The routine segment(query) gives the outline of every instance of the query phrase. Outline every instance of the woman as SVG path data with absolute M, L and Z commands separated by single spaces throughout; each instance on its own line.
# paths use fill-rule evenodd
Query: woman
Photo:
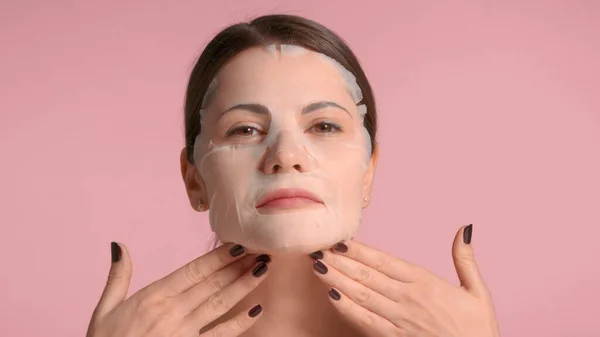
M 312 21 L 295 16 L 272 15 L 226 28 L 208 44 L 192 72 L 188 86 L 185 109 L 186 145 L 181 154 L 182 174 L 192 207 L 200 211 L 209 210 L 211 227 L 224 244 L 125 299 L 131 275 L 131 263 L 126 247 L 112 243 L 112 266 L 107 284 L 90 323 L 88 336 L 279 336 L 422 336 L 491 337 L 499 335 L 491 298 L 474 262 L 471 245 L 472 225 L 461 228 L 454 239 L 453 255 L 461 286 L 453 285 L 421 268 L 353 240 L 353 236 L 361 221 L 361 210 L 368 205 L 378 154 L 376 139 L 376 108 L 369 83 L 355 56 L 342 40 L 328 29 Z

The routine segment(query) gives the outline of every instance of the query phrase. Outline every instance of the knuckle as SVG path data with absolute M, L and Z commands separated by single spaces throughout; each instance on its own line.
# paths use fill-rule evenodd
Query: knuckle
M 328 275 L 329 280 L 327 282 L 330 286 L 337 287 L 339 288 L 340 282 L 340 278 L 338 274 L 336 273 L 331 273 L 331 275 L 330 276 L 328 272 L 329 277 Z
M 391 258 L 389 255 L 381 253 L 379 253 L 376 257 L 376 262 L 375 269 L 379 271 L 380 271 L 387 268 L 391 263 Z
M 400 287 L 398 282 L 393 281 L 389 282 L 384 282 L 383 286 L 382 284 L 383 294 L 388 294 L 392 296 L 396 297 L 397 294 L 400 293 Z
M 356 268 L 354 274 L 353 272 L 353 277 L 356 281 L 363 282 L 369 280 L 371 277 L 371 270 L 370 268 L 361 266 L 361 267 Z
M 409 304 L 413 302 L 414 302 L 414 298 L 419 291 L 417 287 L 411 286 L 412 287 L 408 287 L 402 291 L 398 292 L 396 297 L 398 302 L 405 304 Z
M 344 302 L 343 305 L 340 306 L 340 311 L 341 311 L 349 315 L 351 315 L 356 305 L 353 301 L 342 301 Z
M 119 271 L 115 270 L 115 268 L 111 268 L 108 275 L 108 279 L 107 282 L 110 283 L 123 279 L 124 277 L 123 273 Z
M 335 267 L 339 267 L 340 265 L 340 257 L 336 254 L 330 254 L 330 256 L 328 256 L 327 263 L 331 266 Z
M 223 265 L 229 264 L 232 258 L 230 253 L 229 251 L 229 247 L 223 246 L 216 252 L 217 259 L 218 259 L 220 264 Z
M 220 324 L 216 326 L 210 331 L 210 336 L 213 337 L 222 337 L 226 336 L 226 327 L 222 324 Z
M 142 320 L 151 322 L 156 321 L 157 318 L 160 317 L 162 311 L 159 306 L 154 305 L 150 305 L 143 302 L 139 302 L 137 307 L 136 310 L 137 314 L 136 316 L 140 317 Z
M 356 246 L 355 248 L 354 246 L 352 257 L 355 259 L 360 259 L 362 257 L 363 251 L 361 247 L 360 246 Z
M 108 288 L 121 283 L 126 282 L 128 281 L 128 277 L 127 274 L 122 272 L 111 270 L 107 278 L 105 288 Z
M 136 304 L 136 311 L 140 317 L 142 317 L 147 320 L 154 320 L 161 315 L 162 311 L 163 311 L 160 302 L 153 298 L 146 296 L 138 300 Z
M 362 289 L 358 291 L 356 295 L 356 302 L 359 304 L 364 304 L 368 302 L 370 300 L 372 293 L 369 289 Z
M 221 290 L 225 287 L 225 282 L 219 277 L 215 277 L 210 277 L 207 281 L 207 285 L 209 289 L 213 292 L 217 292 Z
M 359 321 L 360 325 L 366 328 L 371 328 L 375 320 L 373 313 L 369 312 L 368 312 L 366 313 L 360 317 Z
M 145 294 L 146 295 L 138 297 L 136 304 L 137 304 L 137 308 L 143 311 L 154 307 L 155 305 L 156 300 L 153 296 Z
M 186 279 L 189 283 L 196 283 L 206 278 L 208 272 L 205 267 L 198 263 L 190 263 L 184 268 L 184 272 L 183 274 Z
M 248 321 L 240 317 L 236 317 L 232 323 L 232 327 L 234 331 L 239 333 L 245 331 L 248 327 Z
M 209 308 L 214 311 L 218 313 L 225 313 L 228 309 L 228 305 L 224 298 L 222 296 L 218 295 L 214 295 L 209 298 L 208 303 Z
M 475 263 L 475 259 L 473 254 L 467 253 L 468 254 L 463 254 L 459 256 L 459 262 L 465 265 L 470 265 Z

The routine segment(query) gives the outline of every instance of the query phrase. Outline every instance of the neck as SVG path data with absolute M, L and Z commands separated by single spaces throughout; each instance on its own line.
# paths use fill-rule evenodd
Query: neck
M 313 274 L 313 265 L 314 261 L 308 256 L 289 255 L 291 256 L 275 256 L 269 267 L 269 274 L 267 278 L 246 300 L 246 306 L 250 306 L 254 303 L 263 303 L 264 315 L 248 335 L 265 337 L 270 336 L 309 336 L 313 337 L 320 336 L 351 336 L 346 325 L 342 323 L 341 318 L 328 299 L 328 287 Z
M 273 257 L 269 265 L 269 274 L 259 287 L 242 300 L 230 313 L 231 317 L 239 311 L 257 304 L 261 304 L 264 310 L 263 315 L 257 323 L 243 336 L 248 337 L 292 336 L 297 337 L 320 337 L 353 336 L 357 335 L 343 319 L 330 302 L 328 296 L 328 287 L 313 274 L 313 267 L 314 261 L 307 255 L 279 255 Z M 229 319 L 230 317 L 223 317 L 223 319 Z

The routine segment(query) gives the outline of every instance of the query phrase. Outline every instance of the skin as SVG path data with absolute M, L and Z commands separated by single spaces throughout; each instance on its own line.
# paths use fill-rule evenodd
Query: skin
M 497 337 L 499 332 L 490 294 L 477 268 L 470 239 L 472 227 L 462 227 L 458 231 L 452 245 L 452 256 L 461 285 L 452 284 L 420 267 L 354 240 L 329 245 L 310 255 L 293 250 L 278 252 L 268 263 L 257 261 L 257 252 L 245 251 L 240 254 L 231 254 L 235 243 L 228 243 L 210 252 L 126 298 L 131 277 L 132 265 L 127 248 L 121 244 L 121 259 L 112 263 L 107 283 L 89 326 L 87 337 L 116 337 L 217 336 L 222 337 L 247 336 L 296 336 L 300 337 L 351 336 L 387 337 L 392 336 Z M 203 204 L 203 200 L 208 200 L 205 182 L 198 178 L 198 171 L 195 165 L 187 161 L 184 148 L 181 153 L 181 171 L 192 208 L 206 210 L 210 205 Z M 259 167 L 268 175 L 276 171 L 292 173 L 302 166 L 298 161 L 297 147 L 289 144 L 278 149 L 277 156 L 267 156 Z M 365 199 L 362 208 L 369 205 L 371 189 L 379 152 L 376 144 L 362 180 L 360 192 Z M 343 104 L 348 97 L 343 85 L 338 84 L 327 88 L 319 87 L 318 92 L 327 92 Z M 318 79 L 323 70 L 303 62 L 302 73 Z M 265 309 L 255 316 L 249 314 L 258 303 Z M 281 76 L 273 85 L 279 88 L 288 76 Z M 318 81 L 304 87 L 315 88 L 324 83 Z M 254 275 L 259 265 L 265 273 Z M 260 83 L 253 83 L 252 88 L 261 87 Z M 255 69 L 261 71 L 259 63 Z
M 255 102 L 284 111 L 294 111 L 299 124 L 310 127 L 313 120 L 328 118 L 344 126 L 345 132 L 337 134 L 326 143 L 335 149 L 335 141 L 342 145 L 360 131 L 357 121 L 359 113 L 342 76 L 329 62 L 315 55 L 273 57 L 261 50 L 248 50 L 220 72 L 218 89 L 203 123 L 206 138 L 220 144 L 229 142 L 250 143 L 257 140 L 253 138 L 229 140 L 223 137 L 225 131 L 241 122 L 252 122 L 267 129 L 268 123 L 264 115 L 256 116 L 246 111 L 241 111 L 228 115 L 229 120 L 218 119 L 219 112 L 241 102 Z M 313 260 L 307 255 L 315 249 L 331 247 L 335 242 L 306 251 L 278 251 L 269 267 L 269 277 L 232 310 L 206 329 L 229 319 L 251 303 L 261 303 L 265 309 L 263 316 L 244 336 L 358 336 L 355 326 L 348 324 L 329 302 L 327 295 L 328 288 L 312 271 Z M 290 142 L 279 142 L 263 156 L 257 166 L 264 175 L 298 173 L 312 169 L 300 147 Z M 185 151 L 181 152 L 182 173 L 192 207 L 196 208 L 201 200 L 210 200 L 205 187 L 207 182 L 198 178 L 198 168 L 186 160 Z M 377 164 L 379 151 L 376 144 L 366 170 L 360 171 L 362 182 L 357 191 L 348 191 L 348 193 L 357 193 L 363 207 L 368 207 L 374 174 Z M 340 171 L 344 160 L 351 162 L 364 159 L 360 151 L 349 151 L 349 155 L 337 159 L 337 165 L 321 161 L 321 167 L 328 175 L 340 179 L 336 186 L 341 186 L 354 177 L 345 177 L 346 172 Z M 334 102 L 349 111 L 352 117 L 348 117 L 348 112 L 330 107 L 302 116 L 299 110 L 308 103 L 321 100 Z M 311 132 L 310 137 L 322 137 Z M 312 236 L 318 236 L 319 232 L 313 232 Z
M 126 245 L 118 244 L 118 260 L 113 259 L 107 282 L 99 302 L 92 315 L 86 337 L 141 337 L 196 336 L 201 328 L 231 309 L 231 305 L 237 302 L 267 277 L 268 272 L 256 277 L 251 271 L 263 262 L 256 262 L 256 256 L 244 254 L 234 256 L 230 255 L 231 244 L 220 247 L 187 264 L 163 278 L 152 283 L 126 299 L 132 273 L 132 263 Z M 205 332 L 201 336 L 238 336 L 258 321 L 262 314 L 248 315 L 256 303 L 228 321 Z
M 232 310 L 207 328 L 231 318 L 237 312 L 251 303 L 262 303 L 265 308 L 264 316 L 243 336 L 453 336 L 494 337 L 499 335 L 491 298 L 474 262 L 472 246 L 462 241 L 464 228 L 460 228 L 453 243 L 453 255 L 461 286 L 453 285 L 421 268 L 355 241 L 346 242 L 347 252 L 331 250 L 333 243 L 325 249 L 317 264 L 305 255 L 279 252 L 273 257 L 268 278 L 246 297 Z M 332 101 L 351 109 L 353 104 L 339 73 L 327 73 L 326 62 L 315 62 L 306 56 L 292 58 L 282 55 L 277 58 L 267 57 L 258 49 L 242 55 L 221 73 L 214 105 L 218 111 L 240 101 L 252 100 L 268 106 L 275 106 L 284 111 L 292 111 L 304 101 L 320 99 Z M 286 174 L 307 167 L 297 146 L 288 143 L 271 150 L 278 156 L 265 155 L 257 166 L 265 175 L 274 174 L 272 167 L 277 164 Z M 209 199 L 202 179 L 198 180 L 196 167 L 187 162 L 184 151 L 181 156 L 182 172 L 192 206 Z M 378 149 L 376 144 L 362 183 L 363 208 L 367 207 L 378 157 Z M 220 136 L 218 122 L 211 126 L 209 116 L 205 129 L 215 133 L 210 139 L 225 142 Z M 342 175 L 344 165 L 333 165 L 327 173 L 331 176 Z M 332 286 L 340 294 L 339 300 L 327 295 Z M 237 141 L 254 141 L 250 138 Z
M 463 227 L 458 231 L 453 243 L 453 259 L 461 285 L 454 285 L 422 268 L 355 241 L 344 243 L 325 253 L 322 260 L 315 262 L 315 274 L 326 284 L 334 289 L 339 296 L 329 296 L 334 307 L 366 336 L 432 336 L 473 337 L 479 336 L 498 337 L 499 331 L 491 296 L 476 266 L 471 244 L 465 241 L 465 231 L 471 232 L 473 227 Z

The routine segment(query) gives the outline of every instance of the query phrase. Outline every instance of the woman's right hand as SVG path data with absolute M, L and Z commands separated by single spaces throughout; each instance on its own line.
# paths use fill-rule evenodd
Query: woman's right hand
M 113 259 L 107 283 L 98 304 L 93 313 L 86 337 L 181 337 L 198 335 L 201 329 L 227 312 L 236 304 L 264 280 L 270 258 L 266 255 L 247 255 L 241 245 L 226 244 L 189 263 L 165 277 L 153 283 L 126 299 L 132 272 L 132 264 L 127 248 L 123 245 L 113 243 Z M 201 334 L 203 336 L 235 337 L 241 334 L 253 325 L 261 315 L 262 307 L 258 304 L 245 310 L 229 320 Z

